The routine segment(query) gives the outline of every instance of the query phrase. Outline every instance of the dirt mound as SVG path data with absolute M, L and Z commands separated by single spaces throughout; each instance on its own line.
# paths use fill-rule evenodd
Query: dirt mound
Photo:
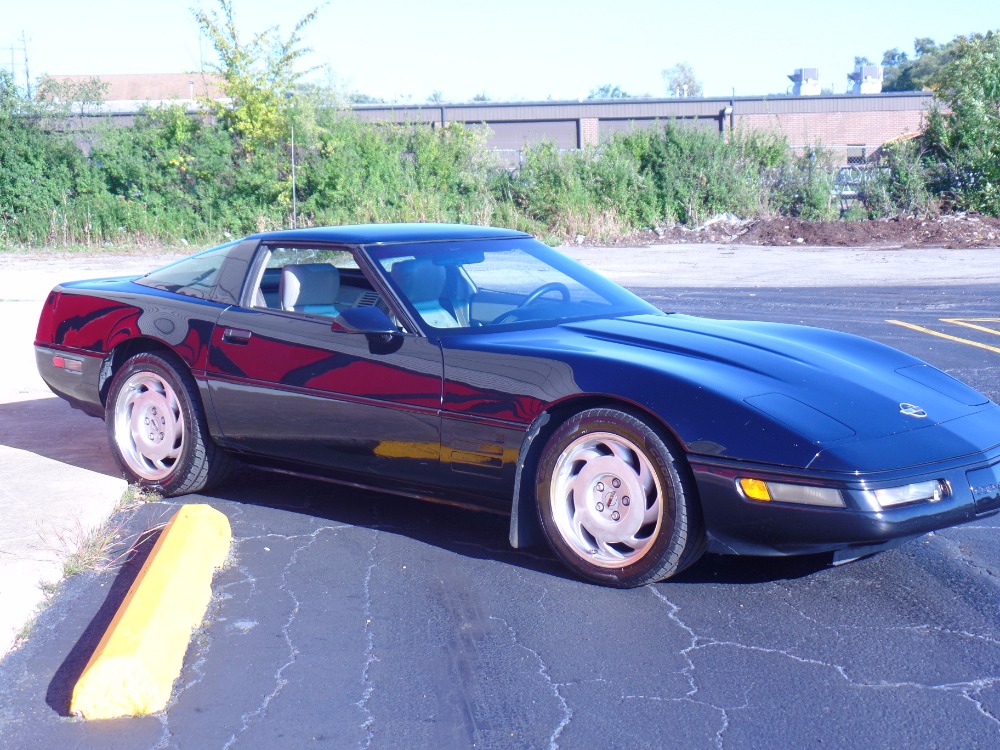
M 957 214 L 932 218 L 899 217 L 890 219 L 857 221 L 811 222 L 789 218 L 760 219 L 743 222 L 726 219 L 711 221 L 700 227 L 692 229 L 678 225 L 629 235 L 615 244 L 731 243 L 780 246 L 801 245 L 824 246 L 933 247 L 954 248 L 1000 247 L 1000 219 L 972 214 Z

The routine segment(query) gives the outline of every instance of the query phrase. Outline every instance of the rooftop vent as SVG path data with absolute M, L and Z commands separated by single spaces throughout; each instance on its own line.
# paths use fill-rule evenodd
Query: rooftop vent
M 812 96 L 821 94 L 821 87 L 818 68 L 799 68 L 792 75 L 787 76 L 794 83 L 792 94 L 799 96 Z
M 883 79 L 883 67 L 879 65 L 858 65 L 853 73 L 848 74 L 848 79 L 853 82 L 851 92 L 855 94 L 877 94 L 882 91 Z

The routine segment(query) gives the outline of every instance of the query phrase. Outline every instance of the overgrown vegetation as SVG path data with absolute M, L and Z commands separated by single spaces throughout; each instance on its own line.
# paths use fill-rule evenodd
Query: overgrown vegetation
M 697 225 L 723 212 L 746 218 L 779 214 L 813 220 L 837 219 L 843 207 L 835 192 L 832 160 L 819 144 L 805 153 L 795 152 L 780 135 L 757 131 L 727 132 L 664 121 L 652 129 L 616 134 L 599 147 L 564 153 L 548 142 L 522 148 L 517 165 L 505 164 L 486 147 L 486 132 L 478 127 L 370 124 L 351 116 L 327 89 L 302 86 L 296 69 L 303 56 L 298 34 L 316 13 L 308 14 L 285 39 L 273 29 L 243 41 L 233 20 L 231 0 L 220 0 L 221 14 L 195 14 L 217 52 L 229 105 L 207 103 L 199 116 L 171 106 L 145 111 L 131 127 L 106 127 L 90 134 L 89 156 L 55 126 L 67 112 L 22 96 L 7 73 L 0 70 L 0 244 L 104 244 L 211 240 L 290 225 L 294 189 L 299 226 L 380 221 L 440 221 L 516 226 L 553 239 L 584 235 L 604 240 L 636 230 L 678 223 Z M 940 107 L 931 113 L 925 135 L 888 146 L 848 216 L 853 218 L 924 214 L 953 209 L 1000 215 L 1000 37 L 990 33 L 957 39 L 941 48 L 922 47 L 918 57 L 946 60 L 934 73 Z M 291 175 L 293 126 L 297 172 L 294 186 Z M 77 95 L 86 104 L 97 96 L 91 88 Z
M 108 518 L 95 527 L 86 528 L 78 518 L 72 527 L 53 529 L 42 537 L 43 544 L 61 557 L 63 562 L 62 575 L 66 578 L 92 571 L 102 572 L 118 567 L 128 553 L 122 542 L 128 534 L 127 529 L 128 517 L 124 514 L 143 504 L 160 501 L 159 495 L 136 485 L 129 485 Z
M 937 78 L 938 96 L 950 111 L 946 113 L 939 108 L 932 111 L 925 137 L 930 162 L 933 166 L 933 189 L 957 209 L 976 211 L 995 216 L 1000 215 L 1000 32 L 955 39 L 952 59 L 944 65 Z

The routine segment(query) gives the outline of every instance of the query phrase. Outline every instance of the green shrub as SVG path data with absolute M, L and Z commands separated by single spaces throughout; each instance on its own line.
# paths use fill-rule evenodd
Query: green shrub
M 953 208 L 1000 216 L 1000 31 L 955 38 L 951 45 L 953 56 L 934 78 L 937 95 L 950 111 L 932 110 L 923 139 L 934 174 L 933 189 L 944 197 Z
M 831 158 L 820 147 L 795 156 L 782 135 L 764 131 L 727 132 L 668 121 L 651 128 L 613 135 L 598 147 L 566 152 L 547 142 L 523 147 L 519 169 L 506 169 L 486 146 L 487 131 L 477 127 L 368 123 L 341 113 L 305 91 L 284 114 L 295 118 L 298 222 L 300 226 L 365 222 L 434 221 L 514 226 L 559 242 L 580 234 L 600 242 L 639 230 L 678 222 L 695 226 L 722 212 L 746 218 L 777 213 L 815 221 L 838 218 Z M 7 243 L 209 240 L 289 226 L 292 210 L 291 143 L 248 149 L 232 128 L 172 106 L 144 111 L 131 127 L 98 129 L 89 159 L 64 135 L 42 129 L 42 117 L 18 93 L 5 73 L 0 73 L 0 239 Z M 977 145 L 955 118 L 932 113 L 923 149 L 915 141 L 888 147 L 883 165 L 848 218 L 926 213 L 935 209 L 940 192 L 956 207 L 994 210 L 999 159 L 990 160 L 992 140 Z
M 493 202 L 491 191 L 491 157 L 484 144 L 484 134 L 457 124 L 435 130 L 422 125 L 395 125 L 364 123 L 351 116 L 329 116 L 321 120 L 316 131 L 317 146 L 305 152 L 299 173 L 300 208 L 310 224 L 379 221 L 430 221 L 487 223 L 491 217 Z
M 837 219 L 839 215 L 839 207 L 834 196 L 834 168 L 829 154 L 818 146 L 795 158 L 780 170 L 780 178 L 775 185 L 771 199 L 781 214 L 799 218 L 808 221 L 829 221 Z
M 927 215 L 935 210 L 934 200 L 929 185 L 930 177 L 918 142 L 912 140 L 889 144 L 883 148 L 884 156 L 875 174 L 875 178 L 866 185 L 861 196 L 862 203 L 870 218 L 877 218 L 904 215 Z
M 0 223 L 0 241 L 7 243 L 65 242 L 92 236 L 93 211 L 102 211 L 105 202 L 101 180 L 86 158 L 69 137 L 60 133 L 43 130 L 39 113 L 31 110 L 30 104 L 20 97 L 8 72 L 0 70 Z

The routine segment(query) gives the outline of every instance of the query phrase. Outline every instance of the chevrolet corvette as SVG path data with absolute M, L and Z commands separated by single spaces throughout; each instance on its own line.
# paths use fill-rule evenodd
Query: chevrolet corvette
M 857 336 L 802 326 L 707 319 L 662 311 L 521 231 L 458 225 L 406 224 L 332 227 L 262 233 L 210 249 L 142 276 L 61 283 L 47 296 L 34 341 L 39 372 L 56 395 L 106 423 L 110 446 L 126 478 L 171 496 L 201 491 L 223 482 L 238 462 L 414 497 L 465 505 L 510 516 L 510 541 L 516 548 L 546 541 L 558 558 L 585 580 L 621 588 L 670 578 L 704 553 L 779 555 L 831 552 L 835 561 L 855 560 L 932 531 L 995 513 L 1000 509 L 1000 407 L 947 374 L 905 353 Z

